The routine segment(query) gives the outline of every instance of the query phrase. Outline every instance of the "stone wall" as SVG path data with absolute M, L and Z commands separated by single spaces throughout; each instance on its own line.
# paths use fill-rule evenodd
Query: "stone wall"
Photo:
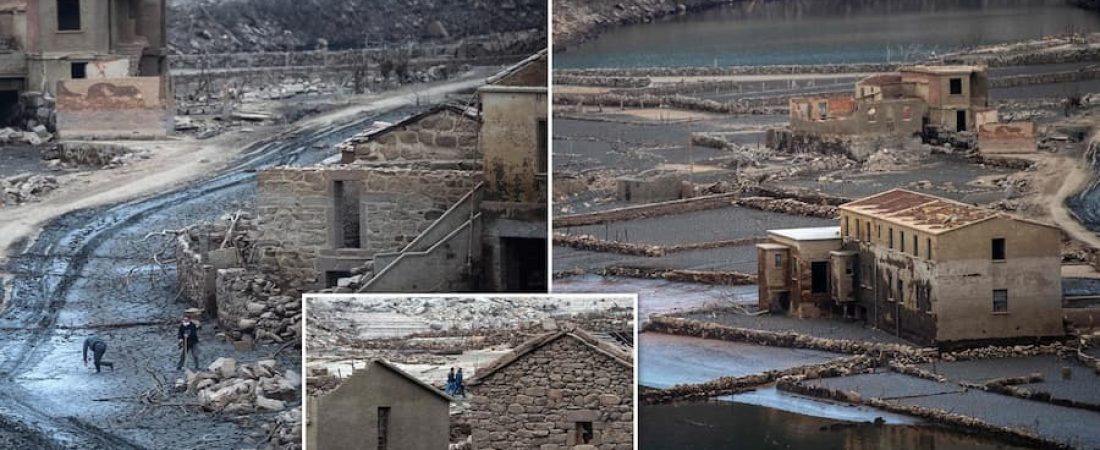
M 629 450 L 633 448 L 633 370 L 574 338 L 562 337 L 521 357 L 470 388 L 472 395 L 469 415 L 475 449 L 539 448 L 543 450 L 578 448 Z M 587 444 L 592 447 L 578 447 L 577 422 L 592 422 L 592 440 Z
M 351 251 L 367 257 L 378 253 L 400 251 L 481 181 L 480 172 L 471 170 L 417 169 L 351 166 L 296 168 L 283 167 L 262 170 L 257 174 L 259 230 L 265 245 L 260 251 L 260 265 L 266 273 L 274 273 L 285 279 L 297 279 L 305 285 L 321 280 L 323 274 L 316 264 L 323 253 L 334 250 Z M 334 236 L 335 208 L 334 181 L 341 181 L 359 189 L 360 246 L 354 249 L 336 248 Z
M 236 268 L 217 270 L 216 278 L 217 318 L 220 326 L 232 340 L 253 340 L 263 343 L 293 341 L 300 338 L 301 322 L 301 300 L 300 293 L 290 292 L 284 295 L 276 283 L 262 274 L 244 269 Z
M 350 163 L 356 160 L 373 161 L 384 161 L 430 159 L 455 160 L 481 158 L 478 143 L 479 123 L 477 119 L 448 108 L 443 108 L 434 112 L 372 135 L 354 138 L 340 145 L 344 163 Z

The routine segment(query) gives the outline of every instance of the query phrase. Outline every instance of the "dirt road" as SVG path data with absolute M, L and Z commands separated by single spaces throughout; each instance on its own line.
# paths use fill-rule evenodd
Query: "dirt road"
M 6 238 L 8 257 L 2 267 L 10 280 L 3 289 L 10 299 L 0 321 L 0 425 L 17 431 L 12 447 L 42 447 L 43 441 L 55 448 L 106 449 L 172 448 L 232 449 L 260 447 L 257 424 L 271 419 L 272 413 L 215 416 L 199 411 L 191 394 L 173 392 L 170 385 L 183 374 L 175 370 L 175 322 L 186 306 L 179 300 L 173 264 L 158 264 L 152 255 L 168 255 L 173 237 L 157 233 L 216 218 L 222 214 L 250 206 L 254 198 L 254 169 L 272 165 L 314 163 L 330 155 L 334 145 L 357 133 L 374 120 L 392 121 L 413 111 L 417 99 L 402 90 L 373 97 L 365 104 L 287 127 L 256 132 L 250 139 L 230 136 L 189 149 L 210 157 L 207 163 L 197 161 L 204 158 L 181 149 L 156 160 L 159 166 L 142 165 L 78 186 L 22 211 L 15 209 L 20 224 L 9 224 L 6 211 L 0 235 Z M 301 371 L 297 352 L 261 346 L 250 352 L 240 352 L 216 338 L 216 324 L 208 323 L 200 334 L 202 364 L 224 355 L 248 362 L 274 356 L 284 368 Z M 80 364 L 80 342 L 93 333 L 109 342 L 108 357 L 116 362 L 117 371 L 96 374 Z M 459 80 L 421 89 L 421 102 L 425 92 L 444 93 L 471 88 L 483 79 L 478 73 Z M 8 237 L 8 232 L 19 232 L 21 237 Z

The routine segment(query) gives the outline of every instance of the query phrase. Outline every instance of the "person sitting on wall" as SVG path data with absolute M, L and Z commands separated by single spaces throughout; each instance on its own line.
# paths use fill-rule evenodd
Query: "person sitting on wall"
M 93 355 L 93 361 L 97 373 L 101 373 L 101 366 L 110 367 L 113 373 L 114 367 L 113 362 L 104 361 L 103 356 L 107 349 L 107 344 L 100 338 L 94 335 L 93 335 L 86 338 L 83 345 L 83 363 L 86 368 L 88 364 L 88 352 L 91 348 Z

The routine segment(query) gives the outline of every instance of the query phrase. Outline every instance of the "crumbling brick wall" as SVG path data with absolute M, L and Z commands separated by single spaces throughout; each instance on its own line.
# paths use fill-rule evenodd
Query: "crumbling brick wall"
M 545 450 L 574 448 L 577 422 L 592 422 L 592 448 L 628 450 L 632 448 L 633 404 L 633 370 L 573 338 L 560 338 L 522 357 L 471 387 L 470 423 L 473 431 L 473 442 L 476 449 L 540 448 Z
M 159 77 L 125 77 L 121 78 L 65 80 L 58 82 L 56 104 L 59 135 L 66 139 L 85 138 L 117 139 L 122 138 L 152 138 L 163 137 L 168 134 L 173 99 L 169 97 L 166 83 Z

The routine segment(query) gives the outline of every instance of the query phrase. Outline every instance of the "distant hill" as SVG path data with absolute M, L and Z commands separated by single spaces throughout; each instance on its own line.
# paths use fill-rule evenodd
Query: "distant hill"
M 212 0 L 169 0 L 169 26 L 170 48 L 179 53 L 219 53 L 298 50 L 313 49 L 326 45 L 332 49 L 360 48 L 366 45 L 392 44 L 454 39 L 485 34 L 546 27 L 547 0 Z

